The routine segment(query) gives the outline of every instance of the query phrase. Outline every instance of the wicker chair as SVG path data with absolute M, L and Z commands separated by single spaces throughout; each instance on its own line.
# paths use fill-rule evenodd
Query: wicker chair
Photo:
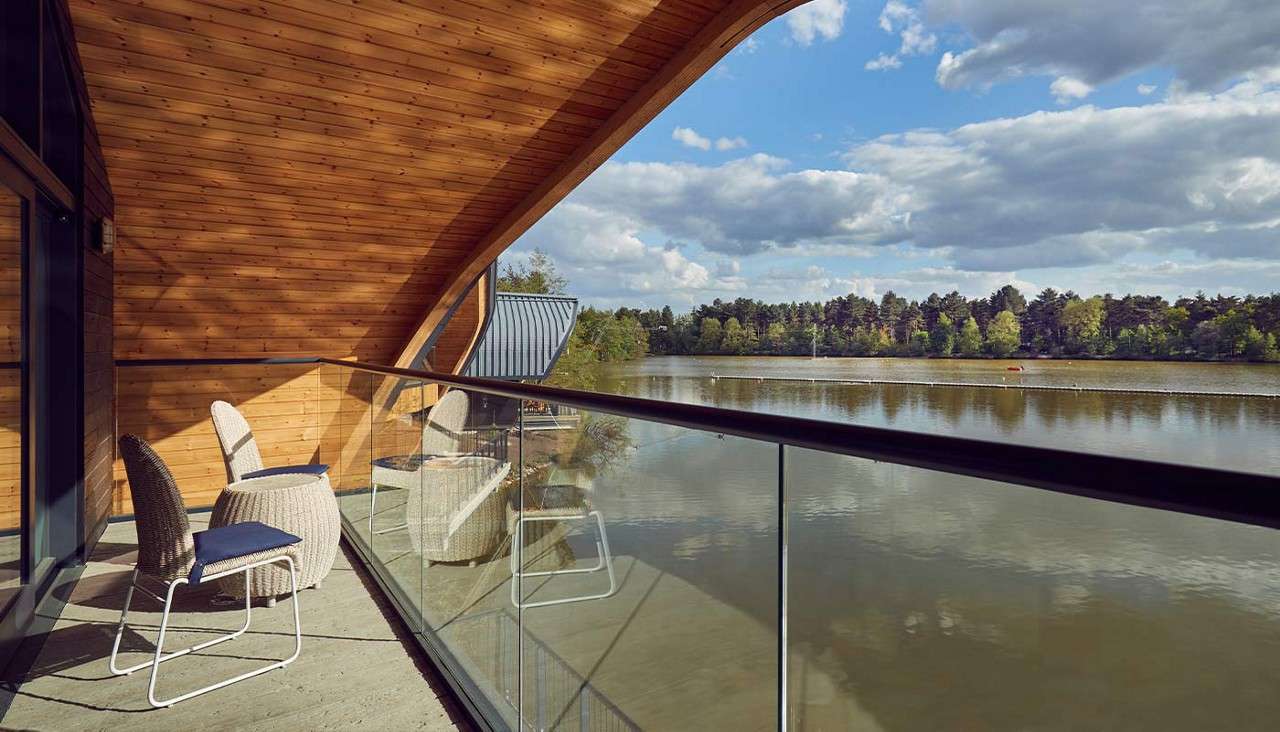
M 458 456 L 469 410 L 469 399 L 464 391 L 453 389 L 448 392 L 428 411 L 423 425 L 420 455 L 399 457 L 408 459 L 407 463 L 390 458 L 375 459 L 372 468 L 368 528 L 371 536 L 403 529 L 408 524 L 401 524 L 376 530 L 373 527 L 376 510 L 376 497 L 380 487 L 407 489 L 420 482 L 418 468 L 426 458 L 438 456 Z
M 241 413 L 230 403 L 219 400 L 211 404 L 211 414 L 215 430 L 221 447 L 229 484 L 245 479 L 280 474 L 302 473 L 318 475 L 327 473 L 328 465 L 310 464 L 265 468 L 251 428 Z
M 295 565 L 299 537 L 257 522 L 248 522 L 192 533 L 181 494 L 166 464 L 143 439 L 126 433 L 119 441 L 120 453 L 124 462 L 133 501 L 138 542 L 138 557 L 125 598 L 110 657 L 109 668 L 114 675 L 125 675 L 147 667 L 151 669 L 147 700 L 155 707 L 167 706 L 292 663 L 300 654 L 301 638 Z M 164 700 L 156 699 L 156 685 L 160 663 L 239 637 L 249 629 L 251 601 L 247 594 L 251 569 L 279 562 L 288 567 L 292 589 L 295 645 L 290 657 L 214 684 Z M 241 629 L 168 654 L 162 651 L 175 591 L 181 585 L 194 585 L 237 573 L 244 573 L 246 590 L 245 619 Z M 163 613 L 152 660 L 126 668 L 117 667 L 117 657 L 135 587 L 163 604 Z M 143 574 L 167 586 L 163 598 L 139 584 Z

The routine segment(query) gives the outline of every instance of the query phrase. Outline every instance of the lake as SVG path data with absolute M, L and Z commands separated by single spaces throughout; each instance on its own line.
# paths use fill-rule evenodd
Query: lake
M 790 693 L 793 723 L 807 729 L 1273 729 L 1280 712 L 1280 533 L 1267 530 L 804 450 L 788 450 L 785 474 L 790 504 Z M 712 375 L 854 378 L 1266 393 L 1280 392 L 1280 367 L 1265 365 L 1039 361 L 662 357 L 608 366 L 601 375 L 599 391 L 909 430 L 1270 473 L 1280 464 L 1280 399 L 726 380 Z M 629 555 L 698 588 L 710 598 L 705 615 L 720 624 L 724 605 L 748 619 L 736 643 L 768 660 L 777 618 L 777 446 L 629 420 L 630 452 L 595 476 L 591 500 L 607 518 L 614 554 Z M 722 697 L 760 706 L 759 728 L 768 728 L 773 689 L 756 677 L 718 666 L 705 654 L 668 659 L 673 675 L 721 674 Z

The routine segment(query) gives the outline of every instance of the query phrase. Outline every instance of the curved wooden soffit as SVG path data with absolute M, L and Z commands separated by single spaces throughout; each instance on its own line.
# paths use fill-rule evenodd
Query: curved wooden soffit
M 802 4 L 808 0 L 737 0 L 729 5 L 690 40 L 686 46 L 576 150 L 544 181 L 500 220 L 497 225 L 476 243 L 461 265 L 452 272 L 394 363 L 396 367 L 410 368 L 426 341 L 443 320 L 453 304 L 463 297 L 478 275 L 523 233 L 612 155 L 661 111 L 745 38 L 769 21 Z

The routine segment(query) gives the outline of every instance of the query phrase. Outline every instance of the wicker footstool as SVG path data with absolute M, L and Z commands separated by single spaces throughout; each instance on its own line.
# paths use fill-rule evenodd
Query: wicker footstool
M 298 554 L 298 587 L 318 586 L 332 568 L 336 556 L 340 534 L 339 511 L 327 475 L 281 474 L 244 480 L 229 484 L 216 500 L 210 523 L 212 528 L 247 521 L 258 521 L 302 538 Z M 250 596 L 268 598 L 269 602 L 289 591 L 290 579 L 287 571 L 273 566 L 263 566 L 250 573 Z M 220 591 L 235 597 L 244 597 L 244 583 L 239 575 L 218 580 Z

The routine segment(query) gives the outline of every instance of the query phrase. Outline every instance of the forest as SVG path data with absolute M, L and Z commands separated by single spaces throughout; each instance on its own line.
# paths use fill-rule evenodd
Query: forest
M 852 294 L 822 302 L 765 303 L 756 299 L 716 300 L 677 316 L 670 307 L 643 310 L 624 307 L 613 311 L 584 307 L 557 374 L 577 374 L 589 363 L 627 360 L 645 355 L 818 355 L 831 356 L 1124 358 L 1128 359 L 1280 362 L 1280 294 L 1237 296 L 1197 294 L 1170 302 L 1161 296 L 1137 294 L 1086 296 L 1046 288 L 1029 300 L 1018 288 L 1007 284 L 986 297 L 968 298 L 956 291 L 912 301 L 889 291 L 877 300 Z M 497 283 L 501 291 L 564 292 L 567 284 L 544 254 L 535 252 L 528 267 L 507 268 Z
M 622 308 L 612 314 L 619 320 L 634 319 L 648 335 L 648 352 L 655 354 L 763 354 L 856 356 L 967 357 L 997 356 L 1100 357 L 1172 360 L 1280 361 L 1280 294 L 1207 297 L 1203 292 L 1171 302 L 1159 296 L 1134 294 L 1085 297 L 1048 288 L 1029 299 L 1013 285 L 1005 285 L 987 297 L 970 299 L 955 291 L 915 301 L 887 291 L 878 301 L 853 294 L 823 302 L 769 304 L 743 297 L 728 303 L 718 300 L 677 317 L 669 308 L 644 310 Z

